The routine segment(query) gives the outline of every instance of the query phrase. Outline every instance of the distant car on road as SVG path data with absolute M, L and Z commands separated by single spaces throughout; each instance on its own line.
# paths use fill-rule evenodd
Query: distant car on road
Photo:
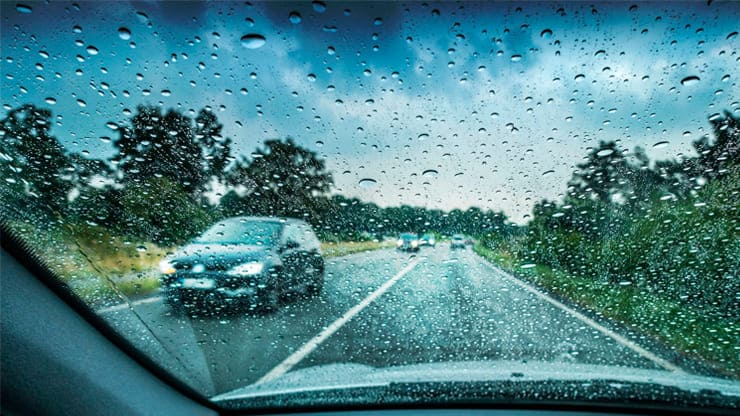
M 436 241 L 434 235 L 430 234 L 425 234 L 421 236 L 420 241 L 420 245 L 424 245 L 432 247 L 435 247 L 436 243 Z
M 405 251 L 418 251 L 420 243 L 418 235 L 414 233 L 402 233 L 399 237 L 396 244 L 398 250 Z
M 164 259 L 160 264 L 161 281 L 166 303 L 173 308 L 197 306 L 217 311 L 229 305 L 244 305 L 252 309 L 275 310 L 282 300 L 301 295 L 319 294 L 324 282 L 324 264 L 318 239 L 309 225 L 302 220 L 264 217 L 235 217 L 219 221 L 190 243 Z
M 461 234 L 454 234 L 452 237 L 450 245 L 451 250 L 452 249 L 464 249 L 466 248 L 466 244 L 465 237 Z

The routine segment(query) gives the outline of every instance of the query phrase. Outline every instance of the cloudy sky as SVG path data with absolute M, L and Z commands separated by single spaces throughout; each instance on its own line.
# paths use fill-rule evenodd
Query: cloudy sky
M 709 132 L 708 116 L 728 109 L 740 115 L 738 74 L 740 3 L 729 2 L 591 4 L 587 3 L 341 3 L 182 3 L 124 2 L 32 3 L 2 2 L 2 111 L 30 102 L 47 107 L 55 113 L 54 133 L 69 150 L 97 157 L 110 157 L 113 132 L 106 123 L 123 123 L 138 104 L 152 104 L 194 113 L 208 106 L 218 115 L 237 152 L 248 155 L 265 139 L 290 136 L 324 157 L 335 176 L 336 192 L 385 205 L 407 204 L 446 209 L 474 206 L 503 211 L 515 221 L 523 222 L 537 200 L 559 198 L 576 164 L 601 140 L 617 140 L 626 149 L 642 145 L 653 158 L 674 158 L 691 153 L 690 142 Z

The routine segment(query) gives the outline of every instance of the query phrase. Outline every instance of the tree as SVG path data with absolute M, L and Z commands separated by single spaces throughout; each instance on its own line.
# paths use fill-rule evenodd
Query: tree
M 0 171 L 3 177 L 0 181 L 1 193 L 5 204 L 12 204 L 14 209 L 20 213 L 28 213 L 29 209 L 31 213 L 59 214 L 66 209 L 68 195 L 72 186 L 69 175 L 70 159 L 57 139 L 50 134 L 52 112 L 28 104 L 10 111 L 5 119 L 0 121 L 0 137 L 2 141 L 0 148 Z
M 119 127 L 119 138 L 113 142 L 117 152 L 112 161 L 117 167 L 124 186 L 133 182 L 143 183 L 145 179 L 156 177 L 165 177 L 179 184 L 186 193 L 197 200 L 213 177 L 222 178 L 226 167 L 230 160 L 230 140 L 222 137 L 220 133 L 222 127 L 212 113 L 202 110 L 196 118 L 195 126 L 190 118 L 174 110 L 162 114 L 159 108 L 140 106 L 131 121 L 130 126 Z
M 713 178 L 724 176 L 727 172 L 729 167 L 738 163 L 740 159 L 740 117 L 734 117 L 729 111 L 725 111 L 724 116 L 714 117 L 710 118 L 715 138 L 715 143 L 710 143 L 709 138 L 705 136 L 694 142 L 693 145 L 698 154 L 694 171 L 695 174 Z
M 577 170 L 568 184 L 570 188 L 569 194 L 576 198 L 595 198 L 603 202 L 611 202 L 613 194 L 622 188 L 620 181 L 627 169 L 627 162 L 622 152 L 612 140 L 608 142 L 600 142 L 599 146 L 590 150 L 584 162 L 577 165 Z
M 284 140 L 267 140 L 262 149 L 258 149 L 249 163 L 243 160 L 239 161 L 230 173 L 229 183 L 235 186 L 243 185 L 247 190 L 249 199 L 252 203 L 254 210 L 263 214 L 295 216 L 302 212 L 311 212 L 316 201 L 325 197 L 333 184 L 333 178 L 326 168 L 324 161 L 313 152 L 295 144 L 291 138 Z

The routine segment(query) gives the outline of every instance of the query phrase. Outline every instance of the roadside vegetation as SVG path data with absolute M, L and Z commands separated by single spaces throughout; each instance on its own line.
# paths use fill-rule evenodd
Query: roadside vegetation
M 658 161 L 651 164 L 640 148 L 627 153 L 611 141 L 591 150 L 568 184 L 565 198 L 561 202 L 542 201 L 535 206 L 532 220 L 514 235 L 485 234 L 476 248 L 478 253 L 504 269 L 558 296 L 604 316 L 615 319 L 645 334 L 658 339 L 681 354 L 698 357 L 729 376 L 740 377 L 740 280 L 737 275 L 740 264 L 740 172 L 739 160 L 740 128 L 739 120 L 728 113 L 710 120 L 715 138 L 704 137 L 693 144 L 698 155 L 678 161 Z
M 96 304 L 157 291 L 156 267 L 161 258 L 223 217 L 255 215 L 303 218 L 311 224 L 322 241 L 327 258 L 386 247 L 385 239 L 403 232 L 434 233 L 440 240 L 456 232 L 477 237 L 477 252 L 505 269 L 569 301 L 623 323 L 674 348 L 678 353 L 699 357 L 730 376 L 740 377 L 740 223 L 739 119 L 728 112 L 710 116 L 712 134 L 694 142 L 695 153 L 676 160 L 650 161 L 642 148 L 626 149 L 616 142 L 603 142 L 590 150 L 565 187 L 562 200 L 537 202 L 527 225 L 513 226 L 503 213 L 477 209 L 446 211 L 407 206 L 385 207 L 332 193 L 334 181 L 322 158 L 288 138 L 267 140 L 248 157 L 232 151 L 233 140 L 221 135 L 222 126 L 213 113 L 202 109 L 193 118 L 175 110 L 142 105 L 123 123 L 107 122 L 113 137 L 103 137 L 112 155 L 106 160 L 68 151 L 52 133 L 53 119 L 51 111 L 28 104 L 8 111 L 0 123 L 0 219 L 7 229 L 25 241 L 58 277 L 87 301 Z M 227 189 L 213 199 L 217 189 Z

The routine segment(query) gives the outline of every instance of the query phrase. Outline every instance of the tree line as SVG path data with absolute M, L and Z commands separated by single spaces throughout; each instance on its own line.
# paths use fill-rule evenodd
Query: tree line
M 333 180 L 324 160 L 314 152 L 298 145 L 291 138 L 267 140 L 249 156 L 234 153 L 232 139 L 222 135 L 223 126 L 213 112 L 203 109 L 192 117 L 175 110 L 164 111 L 155 106 L 139 106 L 125 123 L 107 123 L 113 137 L 101 137 L 114 151 L 108 159 L 90 157 L 90 151 L 70 153 L 51 132 L 53 121 L 51 111 L 29 104 L 10 110 L 0 122 L 2 141 L 0 163 L 3 179 L 0 189 L 5 204 L 2 210 L 4 218 L 22 218 L 42 226 L 64 225 L 76 235 L 92 238 L 96 235 L 109 234 L 166 246 L 182 244 L 220 218 L 241 215 L 289 216 L 305 219 L 313 225 L 322 239 L 330 241 L 376 239 L 406 231 L 451 234 L 513 233 L 516 229 L 501 212 L 484 211 L 477 208 L 447 212 L 407 206 L 385 208 L 353 198 L 332 194 Z M 208 195 L 223 187 L 225 194 L 209 200 Z
M 709 117 L 713 137 L 705 136 L 692 143 L 696 154 L 679 159 L 650 162 L 643 149 L 638 147 L 630 151 L 609 140 L 590 150 L 584 161 L 578 164 L 569 182 L 562 201 L 541 200 L 533 207 L 533 216 L 521 234 L 512 238 L 493 235 L 484 235 L 483 244 L 514 256 L 524 268 L 541 265 L 604 285 L 626 285 L 700 307 L 709 316 L 740 317 L 740 281 L 737 277 L 740 260 L 740 119 L 727 112 Z

